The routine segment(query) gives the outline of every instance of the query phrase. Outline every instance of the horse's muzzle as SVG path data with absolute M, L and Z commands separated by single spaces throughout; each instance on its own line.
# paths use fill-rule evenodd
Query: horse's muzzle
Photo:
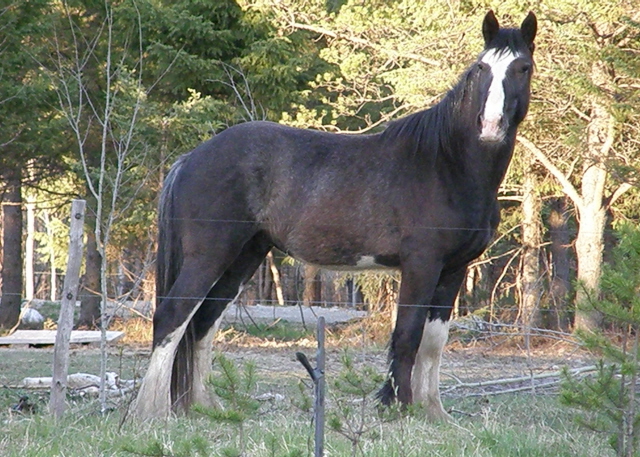
M 480 129 L 479 138 L 481 142 L 488 143 L 498 143 L 503 141 L 506 135 L 506 131 L 504 117 L 502 117 L 491 119 L 479 119 L 479 131 Z

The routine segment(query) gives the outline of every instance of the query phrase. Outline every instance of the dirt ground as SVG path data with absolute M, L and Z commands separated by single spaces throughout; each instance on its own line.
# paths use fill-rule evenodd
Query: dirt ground
M 566 341 L 534 340 L 531 349 L 526 348 L 521 338 L 504 336 L 476 341 L 463 338 L 454 330 L 443 355 L 441 370 L 441 391 L 444 397 L 481 396 L 504 392 L 534 391 L 538 393 L 556 393 L 560 379 L 558 372 L 565 367 L 572 369 L 584 369 L 593 363 L 589 355 L 576 344 Z M 372 367 L 383 375 L 387 369 L 387 350 L 383 344 L 373 344 L 353 335 L 341 338 L 333 338 L 337 326 L 352 325 L 357 327 L 366 313 L 351 309 L 253 306 L 242 309 L 230 306 L 225 315 L 225 326 L 239 322 L 272 322 L 282 320 L 315 326 L 319 315 L 325 316 L 328 328 L 326 373 L 328 382 L 344 369 L 342 359 L 347 352 L 356 368 Z M 244 337 L 236 339 L 219 335 L 213 349 L 237 362 L 254 361 L 258 374 L 275 393 L 282 391 L 308 376 L 301 364 L 296 360 L 296 351 L 304 352 L 314 364 L 316 345 L 314 337 L 294 342 L 278 342 Z M 150 352 L 149 347 L 129 347 L 115 346 L 110 350 L 114 356 L 135 357 L 142 373 Z M 43 357 L 42 373 L 29 375 L 49 376 L 47 356 L 32 351 L 48 352 L 52 349 L 23 349 L 0 348 L 0 352 L 25 351 L 24 358 Z M 86 347 L 75 349 L 87 357 L 98 354 L 98 349 Z M 4 382 L 12 384 L 18 380 L 2 377 Z M 3 370 L 13 370 L 8 365 Z
M 454 343 L 445 348 L 441 368 L 441 389 L 443 397 L 480 396 L 509 391 L 530 391 L 534 390 L 538 393 L 557 393 L 559 377 L 558 372 L 564 367 L 571 369 L 583 369 L 592 365 L 589 355 L 566 344 L 549 344 L 535 350 L 528 352 L 515 347 L 493 347 L 486 345 L 474 347 L 464 347 Z M 283 346 L 249 346 L 227 345 L 219 348 L 226 356 L 238 362 L 251 361 L 255 363 L 258 373 L 268 379 L 301 379 L 307 376 L 303 366 L 296 360 L 295 352 L 300 351 L 306 354 L 312 361 L 315 356 L 315 347 Z M 387 354 L 385 348 L 331 347 L 327 349 L 326 362 L 328 381 L 343 369 L 342 358 L 346 350 L 356 367 L 373 366 L 380 373 L 385 373 L 387 366 Z
M 444 397 L 452 397 L 474 395 L 490 395 L 506 391 L 529 391 L 534 390 L 538 393 L 556 393 L 560 377 L 558 373 L 565 367 L 571 370 L 587 370 L 593 363 L 592 358 L 567 336 L 567 341 L 557 341 L 549 339 L 532 339 L 528 348 L 522 337 L 503 335 L 477 340 L 465 340 L 454 324 L 449 342 L 443 354 L 441 369 L 441 389 Z M 304 378 L 307 374 L 295 357 L 295 352 L 302 351 L 311 359 L 315 356 L 316 346 L 315 340 L 306 340 L 295 344 L 252 341 L 236 344 L 224 344 L 218 349 L 237 361 L 250 360 L 256 363 L 257 370 L 266 376 Z M 303 311 L 306 323 L 313 326 L 320 315 L 325 316 L 329 332 L 337 324 L 343 323 L 357 327 L 366 313 L 361 311 L 338 308 L 323 308 L 305 309 L 297 307 L 280 308 L 253 306 L 244 308 L 230 308 L 225 315 L 226 322 L 246 321 L 248 315 L 258 322 L 268 322 L 279 319 L 300 323 Z M 343 370 L 341 360 L 345 352 L 349 353 L 356 367 L 373 366 L 380 374 L 387 371 L 387 349 L 382 345 L 365 344 L 356 337 L 352 337 L 334 345 L 329 337 L 327 351 L 327 378 Z

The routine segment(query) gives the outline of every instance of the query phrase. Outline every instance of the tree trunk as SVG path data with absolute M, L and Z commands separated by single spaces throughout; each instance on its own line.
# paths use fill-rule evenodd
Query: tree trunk
M 596 203 L 580 210 L 580 224 L 575 244 L 578 267 L 577 275 L 578 283 L 576 294 L 576 306 L 575 329 L 591 331 L 599 328 L 602 318 L 596 310 L 590 308 L 588 304 L 590 300 L 597 299 L 602 269 L 602 259 L 604 247 L 603 233 L 605 224 L 605 212 L 603 207 L 598 208 Z
M 602 320 L 600 313 L 588 306 L 589 298 L 596 299 L 598 295 L 604 247 L 604 231 L 606 223 L 605 185 L 607 176 L 606 162 L 615 136 L 615 121 L 603 100 L 594 94 L 592 101 L 592 108 L 587 133 L 587 153 L 581 181 L 582 204 L 578 206 L 580 220 L 578 234 L 576 240 L 576 252 L 578 264 L 578 286 L 576 296 L 576 311 L 575 328 L 588 331 L 594 330 L 600 326 Z M 598 61 L 593 64 L 591 78 L 595 86 L 604 90 L 609 85 L 610 76 L 606 63 Z
M 35 204 L 30 197 L 27 197 L 27 201 L 25 205 L 27 218 L 27 234 L 25 242 L 25 251 L 24 268 L 25 272 L 24 276 L 25 286 L 25 299 L 30 302 L 34 297 L 34 280 L 35 276 L 34 269 L 35 220 Z
M 22 270 L 23 266 L 22 249 L 22 216 L 21 177 L 19 171 L 7 177 L 7 187 L 4 200 L 2 204 L 3 229 L 2 296 L 0 300 L 0 329 L 11 329 L 18 324 L 20 313 L 23 283 Z
M 85 271 L 80 294 L 81 305 L 79 318 L 76 324 L 76 328 L 97 328 L 99 324 L 101 312 L 100 313 L 101 293 L 102 288 L 101 281 L 101 257 L 98 248 L 95 233 L 96 216 L 95 211 L 95 198 L 89 197 L 87 200 L 86 221 L 87 219 L 85 262 Z
M 265 261 L 260 265 L 259 270 L 261 280 L 258 285 L 259 301 L 262 304 L 273 305 L 273 276 L 271 272 L 270 265 L 270 261 L 265 258 Z
M 565 331 L 569 329 L 570 324 L 568 316 L 568 296 L 570 292 L 570 269 L 569 254 L 570 238 L 567 224 L 568 220 L 567 213 L 567 202 L 566 197 L 560 197 L 551 202 L 548 222 L 550 241 L 550 272 L 551 276 L 550 285 L 550 295 L 552 312 L 547 321 L 548 328 Z
M 523 217 L 522 224 L 522 237 L 523 251 L 521 265 L 520 291 L 521 295 L 520 309 L 523 323 L 526 329 L 540 326 L 540 301 L 541 291 L 539 253 L 541 241 L 540 198 L 536 191 L 535 173 L 531 170 L 534 160 L 528 152 L 527 157 L 528 165 L 524 175 L 522 213 Z
M 273 283 L 275 287 L 276 291 L 276 295 L 279 305 L 281 306 L 285 305 L 282 284 L 280 278 L 280 274 L 273 255 L 273 251 L 270 251 L 267 255 L 267 261 L 270 268 L 270 271 L 273 278 Z
M 304 306 L 319 306 L 321 299 L 321 282 L 319 272 L 319 268 L 315 266 L 304 264 L 304 283 L 303 302 Z
M 50 215 L 49 210 L 45 209 L 42 214 L 43 219 L 46 229 L 50 271 L 50 299 L 52 302 L 56 300 L 57 294 L 57 273 L 55 265 L 55 255 L 53 226 Z

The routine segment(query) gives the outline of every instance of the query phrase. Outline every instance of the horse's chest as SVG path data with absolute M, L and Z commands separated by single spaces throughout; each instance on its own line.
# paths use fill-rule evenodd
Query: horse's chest
M 479 257 L 486 249 L 494 237 L 495 225 L 491 217 L 486 217 L 472 224 L 467 224 L 467 228 L 456 230 L 456 234 L 451 244 L 451 248 L 448 256 L 446 256 L 448 263 L 457 264 L 465 264 Z
M 476 258 L 486 249 L 493 237 L 494 230 L 487 224 L 486 226 L 479 228 L 475 230 L 471 230 L 464 241 L 465 250 L 471 258 Z

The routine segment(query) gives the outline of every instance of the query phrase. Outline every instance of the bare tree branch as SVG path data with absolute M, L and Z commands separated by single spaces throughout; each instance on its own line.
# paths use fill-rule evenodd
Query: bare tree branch
M 607 207 L 609 207 L 613 205 L 622 195 L 633 187 L 634 186 L 630 183 L 627 182 L 623 183 L 615 189 L 611 196 L 607 199 Z
M 517 140 L 532 153 L 537 160 L 544 165 L 547 170 L 552 174 L 561 185 L 566 195 L 569 196 L 576 206 L 580 207 L 584 206 L 584 200 L 573 185 L 558 167 L 556 167 L 550 159 L 536 146 L 529 140 L 526 137 L 519 135 Z

